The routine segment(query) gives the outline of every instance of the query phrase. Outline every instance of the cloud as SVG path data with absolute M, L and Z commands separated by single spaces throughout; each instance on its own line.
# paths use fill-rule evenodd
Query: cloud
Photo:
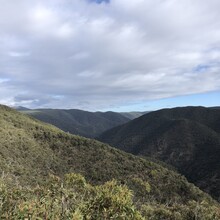
M 31 54 L 28 52 L 22 52 L 14 51 L 10 51 L 8 54 L 9 56 L 14 57 L 21 57 L 28 56 Z
M 119 105 L 124 105 L 158 99 L 220 90 L 220 16 L 219 12 L 220 2 L 216 0 L 207 1 L 203 0 L 186 1 L 168 0 L 164 1 L 160 0 L 122 0 L 100 1 L 77 0 L 71 1 L 51 0 L 47 1 L 39 0 L 21 0 L 17 2 L 10 0 L 1 2 L 0 15 L 0 79 L 11 79 L 6 82 L 0 80 L 1 89 L 0 102 L 4 104 L 15 105 L 23 104 L 27 107 L 83 108 L 93 110 L 107 109 Z

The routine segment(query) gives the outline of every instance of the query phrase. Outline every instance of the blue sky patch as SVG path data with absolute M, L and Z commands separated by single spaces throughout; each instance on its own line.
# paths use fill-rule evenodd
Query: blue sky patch
M 98 4 L 105 3 L 109 3 L 111 1 L 109 0 L 89 0 L 90 2 L 94 2 Z
M 210 65 L 206 65 L 202 64 L 200 65 L 199 65 L 194 68 L 194 72 L 202 72 L 206 71 L 212 67 Z

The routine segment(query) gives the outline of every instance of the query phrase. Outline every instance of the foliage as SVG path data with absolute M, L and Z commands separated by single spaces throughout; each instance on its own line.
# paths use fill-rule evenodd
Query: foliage
M 4 179 L 1 179 L 0 191 L 1 211 L 0 215 L 1 219 L 60 219 L 85 219 L 96 220 L 119 219 L 123 220 L 130 219 L 144 219 L 134 206 L 132 200 L 132 193 L 126 186 L 118 185 L 117 181 L 114 180 L 99 186 L 92 186 L 86 182 L 82 176 L 77 174 L 67 174 L 63 181 L 58 177 L 51 175 L 48 181 L 44 186 L 33 188 L 27 188 L 19 186 L 9 187 L 4 183 Z
M 73 173 L 65 175 L 64 180 L 54 175 L 50 175 L 47 181 L 44 185 L 30 188 L 24 187 L 17 185 L 13 185 L 13 179 L 9 178 L 0 178 L 0 218 L 3 219 L 13 220 L 22 219 L 34 219 L 38 220 L 43 219 L 52 219 L 57 220 L 61 219 L 65 220 L 69 219 L 80 220 L 107 220 L 111 219 L 118 220 L 162 220 L 189 220 L 193 219 L 202 220 L 218 220 L 220 217 L 220 208 L 216 206 L 211 205 L 204 201 L 199 203 L 195 201 L 189 201 L 187 205 L 173 204 L 172 206 L 155 203 L 150 200 L 144 203 L 140 204 L 133 202 L 133 192 L 125 185 L 120 184 L 115 180 L 109 181 L 102 185 L 93 186 L 87 183 L 84 177 L 78 174 Z M 143 186 L 147 186 L 139 179 L 135 179 L 134 181 Z

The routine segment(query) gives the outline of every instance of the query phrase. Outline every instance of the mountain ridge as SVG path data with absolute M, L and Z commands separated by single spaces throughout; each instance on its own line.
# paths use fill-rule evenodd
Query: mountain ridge
M 137 155 L 152 157 L 163 161 L 170 164 L 176 168 L 191 181 L 204 190 L 219 199 L 220 197 L 220 173 L 218 169 L 220 165 L 218 158 L 220 157 L 220 110 L 201 107 L 179 107 L 181 108 L 168 109 L 164 109 L 150 113 L 134 120 L 105 132 L 98 139 L 127 152 Z
M 104 131 L 121 124 L 128 122 L 130 119 L 127 118 L 119 113 L 111 112 L 91 112 L 82 110 L 74 109 L 64 110 L 66 109 L 35 109 L 31 110 L 26 110 L 21 112 L 30 115 L 35 118 L 44 122 L 49 123 L 57 127 L 66 132 L 86 137 L 93 138 L 100 134 Z

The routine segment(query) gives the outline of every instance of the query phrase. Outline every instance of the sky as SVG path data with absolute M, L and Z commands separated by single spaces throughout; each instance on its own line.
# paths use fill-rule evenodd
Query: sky
M 24 106 L 30 108 L 74 108 L 92 111 L 144 111 L 179 106 L 195 105 L 206 106 L 220 106 L 220 0 L 214 0 L 93 0 L 0 0 L 0 103 L 11 106 Z

